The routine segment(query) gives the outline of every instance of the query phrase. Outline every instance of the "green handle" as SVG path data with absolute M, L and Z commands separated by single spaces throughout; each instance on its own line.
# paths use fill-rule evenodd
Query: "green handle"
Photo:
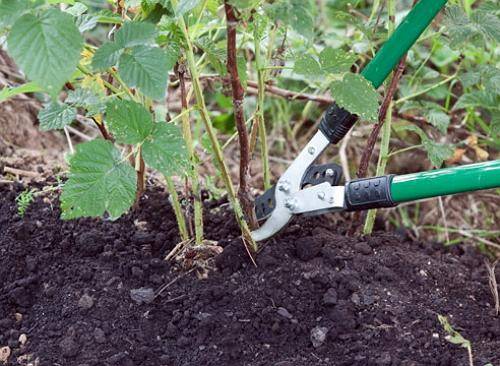
M 368 65 L 362 70 L 362 75 L 368 80 L 377 88 L 381 85 L 403 56 L 416 41 L 440 10 L 446 4 L 447 0 L 420 0 L 413 8 L 401 23 Z
M 458 193 L 500 187 L 500 160 L 486 162 L 435 170 L 405 175 L 395 176 L 392 180 L 390 187 L 392 198 L 394 202 L 402 202 Z
M 397 28 L 371 61 L 364 69 L 361 74 L 377 88 L 380 86 L 399 61 L 430 23 L 447 1 L 445 0 L 420 0 L 413 8 Z M 319 128 L 327 139 L 333 144 L 338 143 L 354 125 L 357 121 L 357 117 L 351 114 L 334 103 L 328 109 L 321 120 Z

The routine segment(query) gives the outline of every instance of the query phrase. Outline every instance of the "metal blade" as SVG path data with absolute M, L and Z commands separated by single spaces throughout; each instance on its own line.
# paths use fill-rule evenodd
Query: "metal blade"
M 302 178 L 309 167 L 324 150 L 329 145 L 329 141 L 321 131 L 318 131 L 288 168 L 279 180 L 274 191 L 274 195 L 275 207 L 264 224 L 258 229 L 252 232 L 252 237 L 257 241 L 263 240 L 272 236 L 278 232 L 289 222 L 293 215 L 293 210 L 297 208 L 297 204 L 293 195 L 300 190 Z

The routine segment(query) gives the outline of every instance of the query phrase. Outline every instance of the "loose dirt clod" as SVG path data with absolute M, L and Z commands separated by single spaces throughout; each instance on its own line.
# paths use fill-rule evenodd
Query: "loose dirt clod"
M 130 296 L 134 301 L 140 305 L 144 303 L 149 304 L 147 303 L 151 303 L 154 300 L 155 296 L 154 290 L 151 288 L 137 288 L 139 289 L 134 289 L 130 290 Z

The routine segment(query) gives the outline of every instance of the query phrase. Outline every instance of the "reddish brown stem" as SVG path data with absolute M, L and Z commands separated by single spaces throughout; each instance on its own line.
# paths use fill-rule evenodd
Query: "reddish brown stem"
M 248 180 L 249 176 L 250 148 L 250 144 L 248 131 L 245 122 L 243 106 L 244 90 L 238 72 L 237 64 L 236 31 L 238 20 L 233 7 L 225 0 L 225 9 L 227 25 L 227 68 L 231 84 L 235 122 L 239 138 L 240 154 L 239 179 L 239 185 L 238 196 L 241 202 L 242 208 L 251 228 L 257 228 L 257 222 L 254 210 L 254 200 L 251 193 Z
M 373 150 L 382 126 L 383 126 L 389 105 L 393 98 L 396 91 L 400 79 L 405 69 L 406 55 L 401 58 L 401 59 L 392 78 L 379 111 L 378 118 L 378 122 L 374 126 L 371 132 L 361 158 L 357 174 L 358 178 L 362 178 L 366 177 L 369 163 L 373 154 Z
M 107 130 L 104 124 L 104 122 L 98 123 L 94 118 L 93 120 L 94 122 L 100 131 L 104 139 L 114 142 L 114 139 Z

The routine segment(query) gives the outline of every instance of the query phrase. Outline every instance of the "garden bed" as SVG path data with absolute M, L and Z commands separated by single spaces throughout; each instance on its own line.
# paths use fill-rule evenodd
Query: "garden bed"
M 471 342 L 475 365 L 500 364 L 500 318 L 494 316 L 487 276 L 482 256 L 469 247 L 445 249 L 441 244 L 412 242 L 400 235 L 381 233 L 365 238 L 349 238 L 330 216 L 297 220 L 274 240 L 269 241 L 257 258 L 257 268 L 252 265 L 237 236 L 239 231 L 230 213 L 214 204 L 206 219 L 206 234 L 225 249 L 215 260 L 207 279 L 199 280 L 194 272 L 179 271 L 163 259 L 179 241 L 176 223 L 165 193 L 159 189 L 147 191 L 137 211 L 114 222 L 89 219 L 61 222 L 57 199 L 38 197 L 22 220 L 16 213 L 15 197 L 23 188 L 16 185 L 0 188 L 0 347 L 7 346 L 12 350 L 8 365 L 140 365 L 274 365 L 278 366 L 337 365 L 468 365 L 466 349 L 448 342 L 436 315 L 446 315 L 451 325 Z

